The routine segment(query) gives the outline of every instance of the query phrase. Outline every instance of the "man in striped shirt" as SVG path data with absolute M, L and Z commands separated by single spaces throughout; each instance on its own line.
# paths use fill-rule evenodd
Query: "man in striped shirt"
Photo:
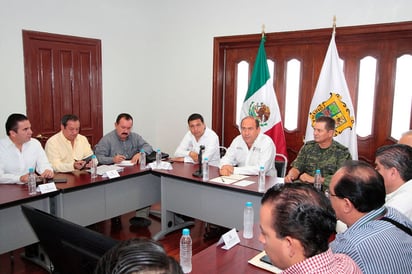
M 328 245 L 328 240 L 335 230 L 336 224 L 336 218 L 330 202 L 322 192 L 319 192 L 311 185 L 303 183 L 295 183 L 293 184 L 278 184 L 268 190 L 264 195 L 260 212 L 260 222 L 261 234 L 259 238 L 271 262 L 277 267 L 285 270 L 281 273 L 313 273 L 332 273 L 336 274 L 343 273 L 347 274 L 362 273 L 356 264 L 349 256 L 342 254 L 333 254 Z
M 332 205 L 335 210 L 337 218 L 344 222 L 348 227 L 347 231 L 336 235 L 335 239 L 330 245 L 333 252 L 347 254 L 355 261 L 364 273 L 412 273 L 412 238 L 411 234 L 412 223 L 407 217 L 391 207 L 385 207 L 385 188 L 382 176 L 371 166 L 365 162 L 355 161 L 349 161 L 334 174 L 329 187 L 329 194 Z

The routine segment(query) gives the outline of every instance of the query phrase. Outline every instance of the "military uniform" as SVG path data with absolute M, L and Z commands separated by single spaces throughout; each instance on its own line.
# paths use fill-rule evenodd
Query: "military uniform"
M 314 176 L 316 169 L 320 169 L 322 175 L 325 179 L 324 188 L 328 187 L 332 176 L 343 164 L 347 160 L 351 160 L 352 157 L 347 147 L 344 146 L 338 142 L 333 140 L 331 146 L 325 149 L 320 148 L 320 146 L 314 141 L 308 141 L 301 149 L 296 159 L 292 162 L 291 166 L 298 169 L 301 174 L 306 173 L 310 175 L 310 176 Z

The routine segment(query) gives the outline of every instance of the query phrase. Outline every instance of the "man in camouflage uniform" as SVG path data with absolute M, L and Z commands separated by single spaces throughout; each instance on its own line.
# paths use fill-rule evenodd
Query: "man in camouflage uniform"
M 351 160 L 352 158 L 348 148 L 333 139 L 335 128 L 335 121 L 332 117 L 322 116 L 316 119 L 314 127 L 314 141 L 308 141 L 301 149 L 296 159 L 292 162 L 290 171 L 288 173 L 285 177 L 285 182 L 290 183 L 288 182 L 298 181 L 310 183 L 314 183 L 314 176 L 316 169 L 320 169 L 322 177 L 323 188 L 327 190 L 332 176 L 343 164 L 347 160 Z

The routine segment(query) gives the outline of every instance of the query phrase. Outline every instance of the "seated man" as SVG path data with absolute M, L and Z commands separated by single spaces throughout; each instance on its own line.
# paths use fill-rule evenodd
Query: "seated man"
M 53 170 L 39 141 L 31 137 L 32 135 L 31 124 L 28 118 L 24 114 L 10 114 L 5 125 L 7 137 L 0 140 L 0 183 L 13 184 L 26 184 L 28 181 L 28 174 L 29 168 L 34 168 L 39 175 L 44 178 L 53 178 L 54 174 Z M 25 256 L 28 258 L 33 257 L 38 255 L 38 244 L 32 244 L 32 245 L 25 247 Z
M 137 133 L 131 132 L 133 125 L 133 119 L 131 115 L 126 113 L 122 113 L 117 116 L 115 124 L 115 129 L 104 136 L 102 138 L 95 147 L 95 154 L 100 164 L 114 164 L 122 162 L 124 160 L 131 160 L 132 163 L 138 163 L 140 159 L 140 150 L 144 149 L 145 153 L 149 154 L 153 152 L 153 148 Z
M 228 149 L 225 155 L 221 160 L 220 174 L 223 176 L 228 176 L 234 174 L 257 175 L 259 171 L 260 166 L 264 166 L 266 175 L 272 176 L 276 176 L 276 171 L 274 163 L 274 159 L 276 154 L 276 149 L 272 139 L 268 136 L 260 132 L 260 128 L 259 121 L 250 115 L 241 120 L 241 134 L 234 139 Z
M 80 127 L 80 121 L 76 115 L 69 114 L 63 116 L 61 120 L 61 131 L 50 137 L 46 143 L 45 150 L 48 158 L 52 165 L 53 169 L 57 172 L 70 172 L 76 170 L 80 170 L 86 167 L 89 168 L 92 162 L 87 163 L 83 160 L 93 154 L 93 152 L 87 138 L 79 133 Z
M 28 174 L 29 168 L 34 168 L 39 175 L 44 178 L 53 178 L 54 175 L 53 170 L 39 141 L 35 139 L 31 138 L 32 134 L 31 126 L 30 122 L 26 116 L 22 114 L 11 114 L 6 121 L 6 132 L 8 136 L 0 140 L 0 183 L 6 183 L 11 184 L 28 182 Z
M 412 146 L 412 130 L 410 130 L 408 131 L 403 133 L 401 137 L 398 141 L 399 144 L 403 144 L 407 145 Z
M 199 155 L 200 147 L 202 144 L 205 148 L 202 155 L 203 160 L 207 156 L 209 165 L 218 166 L 220 161 L 219 142 L 217 134 L 206 126 L 203 118 L 200 114 L 194 113 L 189 116 L 188 121 L 189 130 L 185 135 L 176 150 L 174 156 L 173 161 L 194 163 L 199 162 Z M 204 235 L 205 239 L 208 239 L 216 237 L 227 231 L 227 229 L 213 225 L 208 225 Z
M 140 160 L 140 152 L 142 148 L 147 155 L 153 152 L 153 148 L 137 133 L 131 132 L 133 125 L 133 119 L 131 115 L 126 113 L 122 113 L 117 116 L 115 124 L 115 129 L 104 136 L 102 138 L 95 147 L 95 154 L 100 164 L 115 164 L 120 163 L 125 160 L 131 160 L 132 163 L 138 163 Z M 131 224 L 139 226 L 148 226 L 152 223 L 148 218 L 150 207 L 145 208 L 136 212 L 137 216 L 130 219 Z M 112 218 L 112 224 L 115 225 L 120 224 L 120 217 Z
M 335 214 L 329 200 L 321 193 L 308 184 L 297 183 L 295 184 L 278 184 L 268 190 L 264 195 L 262 199 L 260 213 L 260 223 L 261 233 L 259 239 L 271 261 L 277 267 L 285 270 L 281 273 L 362 273 L 354 261 L 346 255 L 342 254 L 333 254 L 328 245 L 328 240 L 334 233 L 336 222 Z
M 412 147 L 402 144 L 395 144 L 378 148 L 375 159 L 376 169 L 382 176 L 384 180 L 386 195 L 386 205 L 394 208 L 408 217 L 412 222 L 412 203 L 410 202 L 412 195 Z
M 217 134 L 212 130 L 207 127 L 204 123 L 204 118 L 199 114 L 195 113 L 189 116 L 188 121 L 189 131 L 185 135 L 183 139 L 177 148 L 173 160 L 176 161 L 194 163 L 199 162 L 198 158 L 199 154 L 200 146 L 203 145 L 205 149 L 202 155 L 203 158 L 207 157 L 210 165 L 218 166 L 220 161 L 219 144 L 219 140 Z
M 335 239 L 330 245 L 333 252 L 346 254 L 354 260 L 365 274 L 371 273 L 375 274 L 382 273 L 412 273 L 412 239 L 411 235 L 412 223 L 408 218 L 392 207 L 385 207 L 385 188 L 382 176 L 369 164 L 359 161 L 349 161 L 334 174 L 330 183 L 329 190 L 331 203 L 337 217 L 349 227 L 345 232 L 337 234 Z
M 335 128 L 335 121 L 332 117 L 322 116 L 317 118 L 314 125 L 314 140 L 306 143 L 304 145 L 300 150 L 295 160 L 291 164 L 291 168 L 285 178 L 285 182 L 289 183 L 297 180 L 308 183 L 314 183 L 314 175 L 317 169 L 321 170 L 323 188 L 327 189 L 332 176 L 343 164 L 347 160 L 353 159 L 348 149 L 348 148 L 333 139 Z
M 143 273 L 183 274 L 183 271 L 177 261 L 172 257 L 168 256 L 164 249 L 159 243 L 149 239 L 132 239 L 123 241 L 118 244 L 105 253 L 100 259 L 94 271 L 95 274 L 112 274 Z

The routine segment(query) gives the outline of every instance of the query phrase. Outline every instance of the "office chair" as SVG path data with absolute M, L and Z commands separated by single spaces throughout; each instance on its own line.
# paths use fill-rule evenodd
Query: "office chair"
M 227 149 L 227 148 L 223 146 L 219 146 L 220 157 L 221 159 L 224 155 L 225 156 Z
M 277 171 L 277 177 L 285 178 L 286 172 L 288 161 L 286 156 L 282 154 L 276 154 L 275 157 L 275 167 Z M 276 160 L 276 158 L 281 158 L 284 160 Z

